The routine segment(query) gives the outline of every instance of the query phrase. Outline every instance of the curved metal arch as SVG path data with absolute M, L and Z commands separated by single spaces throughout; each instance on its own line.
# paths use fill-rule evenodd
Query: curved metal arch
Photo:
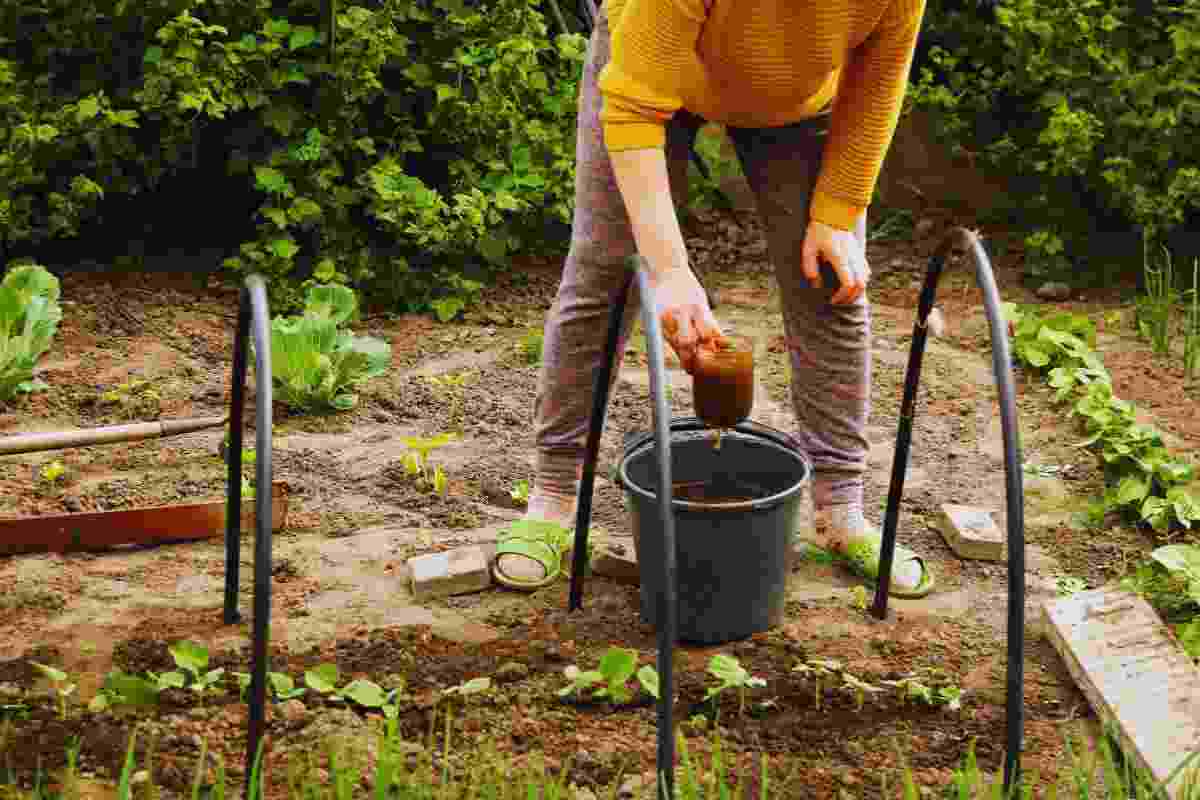
M 882 620 L 886 615 L 891 572 L 893 567 L 897 527 L 915 415 L 915 404 L 928 334 L 926 323 L 935 303 L 937 287 L 948 255 L 953 251 L 964 252 L 973 260 L 977 282 L 982 293 L 991 336 L 993 370 L 999 394 L 1005 462 L 1008 576 L 1006 711 L 1006 746 L 1003 783 L 1006 790 L 1019 781 L 1020 753 L 1022 748 L 1023 714 L 1025 567 L 1024 510 L 1022 466 L 1009 339 L 998 289 L 990 261 L 976 233 L 960 226 L 949 232 L 930 260 L 919 301 L 908 362 L 888 498 L 884 518 L 878 582 L 871 614 Z
M 241 533 L 243 421 L 247 372 L 251 338 L 254 346 L 256 385 L 255 420 L 256 470 L 253 621 L 251 682 L 248 691 L 249 708 L 246 762 L 246 796 L 251 797 L 251 784 L 265 724 L 266 685 L 268 666 L 272 563 L 272 459 L 273 407 L 270 320 L 265 281 L 260 275 L 252 274 L 247 277 L 241 291 L 234 345 L 227 457 L 226 553 L 224 619 L 226 625 L 241 622 L 238 601 Z

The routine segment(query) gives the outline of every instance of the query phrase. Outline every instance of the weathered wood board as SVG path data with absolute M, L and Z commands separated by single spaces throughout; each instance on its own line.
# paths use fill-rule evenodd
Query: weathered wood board
M 1101 588 L 1046 602 L 1044 609 L 1049 637 L 1077 683 L 1101 719 L 1113 722 L 1119 731 L 1126 754 L 1136 759 L 1162 785 L 1175 769 L 1200 749 L 1200 669 L 1192 662 L 1148 603 L 1133 593 L 1112 588 Z M 1166 787 L 1173 798 L 1180 798 L 1185 776 L 1182 772 Z M 1200 757 L 1196 757 L 1189 768 L 1200 779 Z
M 134 544 L 140 545 L 208 539 L 223 536 L 225 530 L 226 500 L 213 501 L 97 512 L 90 512 L 9 519 L 0 519 L 0 554 L 82 551 Z M 271 487 L 272 530 L 277 531 L 286 526 L 288 507 L 287 484 L 277 480 Z M 243 537 L 253 535 L 255 520 L 255 501 L 243 501 L 241 528 Z

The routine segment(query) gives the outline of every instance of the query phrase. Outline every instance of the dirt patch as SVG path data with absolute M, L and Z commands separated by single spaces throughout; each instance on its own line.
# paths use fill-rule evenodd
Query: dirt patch
M 858 788 L 870 795 L 877 789 L 866 776 L 896 770 L 894 745 L 904 750 L 919 782 L 944 785 L 968 741 L 977 738 L 981 767 L 996 770 L 1002 757 L 1003 700 L 994 696 L 1002 682 L 990 674 L 956 712 L 883 693 L 868 699 L 860 710 L 854 696 L 828 684 L 817 694 L 815 681 L 792 670 L 802 660 L 813 657 L 837 658 L 858 677 L 875 685 L 920 670 L 930 686 L 949 685 L 987 652 L 987 631 L 958 624 L 917 621 L 880 627 L 848 607 L 816 604 L 792 609 L 789 624 L 778 631 L 720 648 L 681 648 L 676 657 L 677 719 L 692 751 L 704 754 L 708 730 L 719 723 L 738 768 L 745 770 L 764 753 L 777 777 L 803 763 L 805 784 L 815 797 L 837 797 L 839 788 Z M 424 628 L 367 631 L 314 651 L 292 654 L 276 650 L 271 668 L 296 674 L 321 662 L 336 663 L 345 679 L 368 675 L 386 687 L 404 686 L 399 725 L 407 741 L 420 742 L 427 737 L 441 690 L 475 677 L 494 676 L 497 687 L 488 695 L 462 703 L 455 712 L 455 738 L 482 734 L 518 760 L 535 752 L 553 766 L 573 761 L 569 778 L 583 787 L 605 787 L 630 758 L 639 772 L 653 763 L 655 711 L 647 695 L 622 706 L 557 697 L 568 664 L 592 665 L 614 641 L 636 648 L 641 663 L 654 663 L 654 636 L 645 626 L 630 627 L 637 592 L 596 580 L 581 612 L 535 611 L 498 640 L 474 646 L 443 640 Z M 237 775 L 240 709 L 231 693 L 196 700 L 184 693 L 158 714 L 172 729 L 150 723 L 146 747 L 157 738 L 158 751 L 170 756 L 157 764 L 155 779 L 170 787 L 196 762 L 196 738 L 209 740 Z M 109 774 L 136 720 L 86 712 L 64 722 L 38 708 L 21 723 L 21 731 L 39 734 L 21 739 L 22 764 L 56 764 L 69 737 L 78 733 L 87 748 L 95 732 L 105 733 L 107 745 L 88 752 L 90 766 Z M 1048 767 L 1060 752 L 1059 723 L 1079 698 L 1041 689 L 1044 653 L 1034 653 L 1026 702 L 1028 725 L 1026 769 Z M 296 754 L 297 724 L 317 735 L 324 715 L 343 714 L 332 701 L 309 694 L 298 709 L 273 705 L 269 723 L 268 776 L 275 793 L 284 788 L 285 761 Z M 753 674 L 767 677 L 767 687 L 753 691 L 742 709 L 735 694 L 723 693 L 715 703 L 704 700 L 712 679 L 704 672 L 709 657 L 718 650 L 735 655 Z M 129 667 L 163 666 L 162 644 L 140 637 L 120 648 Z M 556 606 L 566 600 L 561 590 L 553 591 Z M 326 744 L 307 738 L 308 747 Z

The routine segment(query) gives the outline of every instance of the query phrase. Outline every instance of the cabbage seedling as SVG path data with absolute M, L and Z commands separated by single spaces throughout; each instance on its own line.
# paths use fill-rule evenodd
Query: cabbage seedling
M 565 697 L 572 693 L 581 698 L 584 690 L 596 685 L 600 685 L 592 694 L 592 699 L 610 699 L 613 703 L 621 704 L 629 702 L 632 696 L 627 684 L 637 668 L 637 655 L 635 651 L 611 646 L 602 657 L 596 670 L 583 671 L 573 665 L 566 668 L 563 673 L 570 683 L 558 692 L 560 697 Z
M 209 661 L 209 653 L 203 646 L 187 641 L 180 641 L 171 646 L 169 650 L 178 670 L 162 674 L 147 673 L 157 683 L 159 691 L 168 688 L 188 688 L 197 693 L 201 694 L 215 687 L 226 671 L 222 668 L 206 671 Z
M 908 698 L 918 698 L 923 700 L 928 704 L 933 705 L 933 691 L 914 676 L 910 675 L 894 681 L 881 681 L 885 685 L 896 689 L 903 703 L 907 703 Z
M 644 665 L 637 671 L 637 677 L 640 684 L 655 700 L 660 699 L 660 677 L 655 668 L 649 665 Z
M 301 696 L 306 692 L 305 688 L 296 686 L 294 681 L 288 674 L 273 672 L 268 672 L 268 679 L 272 689 L 277 699 L 282 701 L 292 699 Z
M 714 687 L 710 687 L 705 696 L 706 702 L 725 690 L 731 688 L 737 688 L 739 699 L 739 715 L 743 715 L 745 707 L 745 696 L 747 688 L 757 688 L 765 686 L 766 682 L 761 678 L 750 674 L 735 657 L 724 654 L 716 654 L 711 659 L 708 668 L 708 673 L 721 682 Z
M 403 460 L 404 471 L 410 476 L 416 477 L 419 484 L 431 486 L 436 489 L 440 473 L 444 492 L 445 475 L 439 466 L 436 471 L 430 469 L 429 454 L 434 450 L 457 438 L 454 433 L 444 433 L 434 437 L 406 437 L 401 441 L 411 451 L 406 454 Z
M 336 685 L 339 679 L 339 673 L 336 665 L 325 663 L 306 671 L 304 677 L 305 686 L 309 689 L 322 695 L 331 695 L 337 692 Z

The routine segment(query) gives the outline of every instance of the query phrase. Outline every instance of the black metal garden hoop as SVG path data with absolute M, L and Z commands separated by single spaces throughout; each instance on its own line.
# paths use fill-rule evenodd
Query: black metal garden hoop
M 243 415 L 251 336 L 254 344 L 256 386 L 255 409 L 256 470 L 255 523 L 252 667 L 248 699 L 249 709 L 246 760 L 246 799 L 256 795 L 251 785 L 265 725 L 272 568 L 272 493 L 262 489 L 272 485 L 273 396 L 272 383 L 270 320 L 265 281 L 260 275 L 253 274 L 247 277 L 241 291 L 234 345 L 227 457 L 226 564 L 225 574 L 224 623 L 233 625 L 241 621 L 238 603 L 241 534 Z

